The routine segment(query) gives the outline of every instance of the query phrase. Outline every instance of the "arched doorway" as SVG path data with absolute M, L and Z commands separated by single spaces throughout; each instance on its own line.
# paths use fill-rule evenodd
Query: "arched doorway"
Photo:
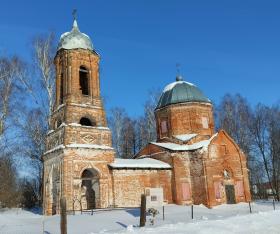
M 97 205 L 99 198 L 99 180 L 98 173 L 96 170 L 92 169 L 85 169 L 82 174 L 81 176 L 82 182 L 81 186 L 84 191 L 84 195 L 86 200 L 86 209 L 94 209 L 98 206 Z
M 224 169 L 223 174 L 224 178 L 225 192 L 226 196 L 226 200 L 227 204 L 235 204 L 236 202 L 235 191 L 234 182 L 232 178 L 232 171 L 229 169 Z

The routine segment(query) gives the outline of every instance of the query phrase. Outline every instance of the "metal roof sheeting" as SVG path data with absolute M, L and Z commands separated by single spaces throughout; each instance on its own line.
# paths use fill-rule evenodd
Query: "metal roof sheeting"
M 166 86 L 164 89 L 157 106 L 156 109 L 158 109 L 166 106 L 172 104 L 188 102 L 202 102 L 211 103 L 211 101 L 202 93 L 200 89 L 193 84 L 185 81 L 180 80 L 172 83 Z
M 81 32 L 80 31 L 76 20 L 74 20 L 73 26 L 71 31 L 69 32 L 67 32 L 61 35 L 61 36 L 57 51 L 58 50 L 63 49 L 78 49 L 78 48 L 91 50 L 93 51 L 94 50 L 93 47 L 91 40 L 88 35 L 85 34 Z

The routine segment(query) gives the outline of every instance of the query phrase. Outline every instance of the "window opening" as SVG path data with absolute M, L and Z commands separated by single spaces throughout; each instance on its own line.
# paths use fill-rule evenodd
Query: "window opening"
M 83 117 L 80 119 L 80 124 L 86 126 L 92 126 L 92 124 L 90 120 L 90 119 Z
M 81 66 L 79 70 L 79 74 L 80 86 L 81 91 L 82 89 L 82 94 L 85 95 L 89 95 L 88 73 L 88 71 L 85 67 Z

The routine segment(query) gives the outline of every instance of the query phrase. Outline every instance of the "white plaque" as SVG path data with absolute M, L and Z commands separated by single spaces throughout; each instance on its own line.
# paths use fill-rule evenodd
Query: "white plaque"
M 146 207 L 147 209 L 150 208 L 160 207 L 164 205 L 163 196 L 163 189 L 161 188 L 145 188 L 146 202 Z

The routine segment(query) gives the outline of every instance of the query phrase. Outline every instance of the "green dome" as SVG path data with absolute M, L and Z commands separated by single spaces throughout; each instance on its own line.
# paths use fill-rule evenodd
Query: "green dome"
M 200 89 L 193 84 L 185 81 L 183 81 L 181 77 L 177 77 L 175 82 L 174 82 L 170 84 L 165 87 L 157 105 L 156 109 L 158 109 L 166 106 L 172 104 L 188 102 L 198 102 L 211 103 L 211 102 L 200 90 Z

